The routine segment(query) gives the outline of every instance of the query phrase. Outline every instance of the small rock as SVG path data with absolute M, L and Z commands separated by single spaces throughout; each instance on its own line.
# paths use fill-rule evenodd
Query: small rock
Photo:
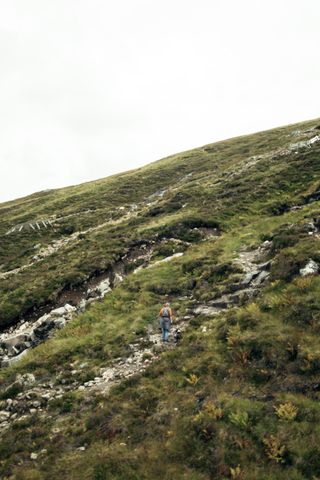
M 256 286 L 256 287 L 260 285 L 268 278 L 270 274 L 266 271 L 261 271 L 254 281 L 253 280 L 253 285 Z
M 1 364 L 1 368 L 5 368 L 9 366 L 10 364 L 10 360 L 8 356 L 6 354 L 2 359 Z
M 114 279 L 114 282 L 113 283 L 115 287 L 117 285 L 123 281 L 123 276 L 117 273 L 116 272 Z
M 219 309 L 213 307 L 202 305 L 203 306 L 199 306 L 194 309 L 194 314 L 197 315 L 211 316 L 216 315 L 219 313 Z
M 18 348 L 24 344 L 24 342 L 28 341 L 30 338 L 31 337 L 27 334 L 20 334 L 13 336 L 5 339 L 5 340 L 2 341 L 3 343 L 7 348 L 12 347 L 16 347 Z
M 263 248 L 268 248 L 270 247 L 272 242 L 269 240 L 267 240 L 263 242 L 262 245 Z
M 259 274 L 259 270 L 255 270 L 247 273 L 242 281 L 242 285 L 245 286 L 249 286 L 253 279 L 255 279 Z
M 8 349 L 8 355 L 11 356 L 15 356 L 19 354 L 19 350 L 14 346 L 9 346 Z
M 313 260 L 311 258 L 304 268 L 300 269 L 300 275 L 304 277 L 305 276 L 318 274 L 319 272 L 319 265 Z
M 26 349 L 22 351 L 19 355 L 16 355 L 16 356 L 12 358 L 8 358 L 8 359 L 5 363 L 3 360 L 2 364 L 3 368 L 4 366 L 8 366 L 14 364 L 18 362 L 28 353 L 28 349 L 26 347 Z
M 98 285 L 97 290 L 103 298 L 107 293 L 111 291 L 110 285 L 110 281 L 111 280 L 107 279 L 106 280 L 102 282 Z
M 38 456 L 38 454 L 33 452 L 32 452 L 30 456 L 30 459 L 33 460 L 37 460 Z
M 6 411 L 0 411 L 0 422 L 3 422 L 7 420 L 11 416 L 10 412 Z
M 88 302 L 84 299 L 83 299 L 79 302 L 78 306 L 78 310 L 81 311 L 85 310 L 87 303 Z
M 41 398 L 46 400 L 50 399 L 51 396 L 50 393 L 45 393 L 41 395 Z
M 10 425 L 8 421 L 4 421 L 0 423 L 0 431 L 3 431 L 9 428 Z
M 55 309 L 50 312 L 50 316 L 58 317 L 62 317 L 67 314 L 69 314 L 75 311 L 76 309 L 76 308 L 68 304 L 65 305 L 65 306 Z
M 110 282 L 109 277 L 101 282 L 96 286 L 87 290 L 87 295 L 90 297 L 97 295 L 101 297 L 104 297 L 107 293 L 111 291 Z M 89 300 L 95 300 L 91 298 L 87 299 L 87 303 L 90 303 Z
M 26 373 L 24 376 L 23 374 L 24 384 L 27 386 L 34 384 L 36 381 L 36 380 L 34 375 L 30 373 Z
M 63 318 L 60 318 L 54 321 L 54 326 L 59 329 L 61 329 L 65 327 L 66 323 L 66 319 L 62 317 Z

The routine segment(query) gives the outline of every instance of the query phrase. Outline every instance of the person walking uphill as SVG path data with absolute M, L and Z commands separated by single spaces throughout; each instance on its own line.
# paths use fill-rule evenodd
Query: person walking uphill
M 159 313 L 159 321 L 162 332 L 162 339 L 165 343 L 169 341 L 169 336 L 173 315 L 172 310 L 169 303 L 165 303 L 164 305 L 161 309 Z

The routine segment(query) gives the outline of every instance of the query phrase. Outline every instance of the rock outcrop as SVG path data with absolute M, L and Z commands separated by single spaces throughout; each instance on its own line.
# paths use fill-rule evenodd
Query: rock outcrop
M 30 322 L 22 322 L 20 326 L 15 329 L 11 329 L 6 333 L 0 334 L 0 359 L 2 356 L 2 367 L 7 366 L 12 363 L 13 357 L 17 361 L 26 350 L 36 345 L 48 337 L 53 330 L 57 328 L 63 328 L 68 321 L 71 320 L 77 309 L 67 303 L 65 306 L 54 309 L 49 313 L 42 316 L 32 323 Z

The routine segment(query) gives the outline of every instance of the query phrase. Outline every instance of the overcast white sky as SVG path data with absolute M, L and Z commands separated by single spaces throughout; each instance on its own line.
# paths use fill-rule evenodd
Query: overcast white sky
M 80 183 L 139 166 L 173 153 L 229 137 L 314 118 L 320 117 L 320 65 L 319 56 L 320 34 L 320 0 L 27 0 L 0 0 L 0 202 L 40 190 Z

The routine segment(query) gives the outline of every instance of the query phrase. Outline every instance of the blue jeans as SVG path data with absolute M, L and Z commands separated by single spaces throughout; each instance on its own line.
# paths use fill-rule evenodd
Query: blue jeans
M 167 342 L 169 338 L 170 328 L 170 319 L 162 317 L 160 319 L 160 325 L 162 332 L 162 340 L 166 342 Z

